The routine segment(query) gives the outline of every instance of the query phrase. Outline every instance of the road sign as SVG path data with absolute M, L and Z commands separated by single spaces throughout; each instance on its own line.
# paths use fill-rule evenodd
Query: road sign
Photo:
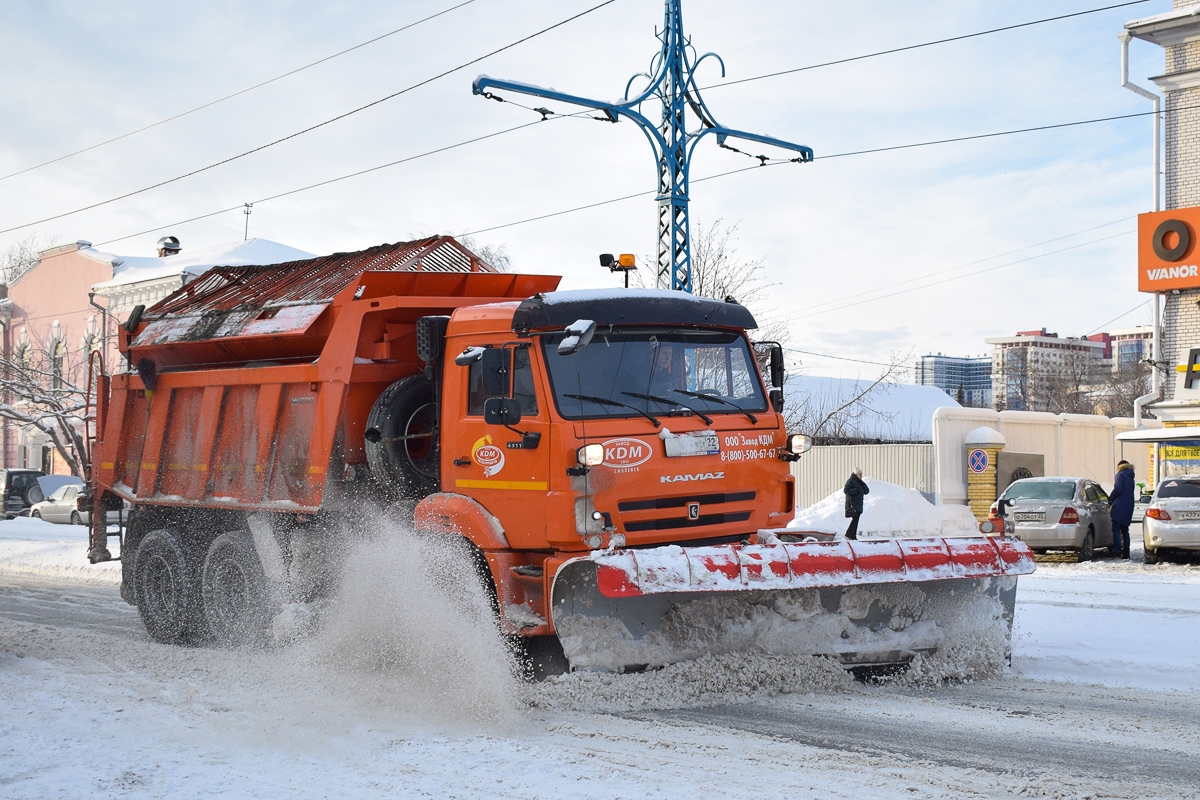
M 989 457 L 986 451 L 981 449 L 975 449 L 969 452 L 969 467 L 972 472 L 979 473 L 986 471 L 989 465 Z

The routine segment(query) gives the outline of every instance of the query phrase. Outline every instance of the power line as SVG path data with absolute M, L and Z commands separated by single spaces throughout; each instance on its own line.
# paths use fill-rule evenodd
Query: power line
M 463 235 L 475 235 L 494 231 L 603 206 L 641 197 L 651 196 L 655 194 L 655 190 L 648 190 L 561 210 L 538 215 L 511 222 L 470 231 Z M 438 152 L 517 130 L 535 123 L 530 123 L 483 136 L 443 148 L 352 173 L 305 187 L 278 194 L 255 202 L 262 202 L 342 180 L 408 161 Z M 106 244 L 176 226 L 203 219 L 233 210 L 243 208 L 242 203 L 234 206 L 177 222 L 159 226 L 137 233 L 123 236 L 108 240 L 101 244 Z M 1044 126 L 1039 128 L 1032 128 L 982 134 L 974 136 L 905 145 L 898 147 L 916 147 L 941 143 L 962 141 L 973 138 L 986 138 L 1042 130 L 1052 126 Z M 757 164 L 695 179 L 691 183 L 699 183 L 749 171 L 763 167 L 772 167 L 794 162 L 788 161 L 778 161 L 765 164 Z M 1066 123 L 1062 125 L 1081 125 L 1121 119 L 1125 117 L 1105 117 L 1096 119 Z M 877 148 L 879 149 L 840 154 L 826 158 L 849 156 L 894 148 Z M 551 119 L 576 118 L 587 112 L 578 112 L 577 114 L 556 116 Z M 1155 113 L 1151 112 L 1140 112 L 1126 116 L 1143 116 Z M 1088 231 L 1081 231 L 1060 238 L 1068 238 Z M 967 264 L 944 271 L 950 271 L 972 265 Z M 1175 109 L 1180 112 L 1194 107 L 1192 106 Z M 1052 239 L 1030 247 L 1056 241 Z M 1103 227 L 1116 223 L 1106 223 L 1098 227 Z M 829 303 L 823 303 L 809 308 L 815 308 Z M 991 258 L 999 258 L 1006 254 L 1001 254 Z M 900 283 L 911 282 L 915 278 Z
M 1148 2 L 1150 0 L 1134 0 L 1118 4 L 1015 24 L 973 33 L 955 36 L 912 45 L 904 46 L 846 58 L 766 74 L 748 78 L 713 84 L 701 89 L 717 88 L 842 64 L 942 44 L 978 37 L 1040 24 Z
M 1132 215 L 1120 219 L 1068 234 L 1048 239 L 1038 243 L 1018 248 L 971 262 L 935 271 L 871 289 L 864 292 L 870 294 L 884 292 L 899 286 L 987 262 L 1023 251 L 1066 239 L 1133 219 Z M 850 300 L 863 298 L 863 291 L 797 309 L 796 312 L 803 312 Z
M 1084 337 L 1089 336 L 1107 327 L 1118 320 L 1142 308 L 1150 302 L 1149 300 L 1142 300 L 1132 308 L 1097 327 L 1085 334 Z
M 616 1 L 604 1 L 586 10 L 471 60 L 384 97 L 296 132 L 236 155 L 184 174 L 113 198 L 39 220 L 0 230 L 0 234 L 6 233 L 68 216 L 115 202 L 199 174 L 292 139 L 358 113 L 445 77 L 569 23 Z
M 823 358 L 859 363 L 881 366 L 897 369 L 908 370 L 912 370 L 914 365 L 905 365 L 916 359 L 911 359 L 895 363 L 891 363 L 837 356 L 819 353 L 793 348 L 784 348 L 787 352 L 791 352 Z
M 0 177 L 0 181 L 61 161 L 123 139 L 175 120 L 270 84 L 366 46 L 429 21 L 475 2 L 477 0 L 465 0 L 456 5 L 323 58 L 235 92 L 142 127 L 61 156 L 17 171 Z
M 1092 240 L 1075 245 L 1013 261 L 987 268 L 899 291 L 885 297 L 870 298 L 799 316 L 794 319 L 804 319 L 846 309 L 867 303 L 888 299 L 915 291 L 970 277 L 974 277 L 989 272 L 1072 250 L 1127 235 L 1137 231 L 1127 230 L 1110 236 Z

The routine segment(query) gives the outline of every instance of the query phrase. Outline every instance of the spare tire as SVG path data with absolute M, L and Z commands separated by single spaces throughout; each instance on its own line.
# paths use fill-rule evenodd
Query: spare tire
M 23 500 L 28 507 L 45 500 L 45 496 L 39 485 L 35 482 L 26 487 L 23 493 Z
M 364 438 L 365 455 L 373 477 L 388 496 L 417 501 L 438 490 L 440 483 L 438 416 L 431 383 L 422 376 L 411 376 L 397 381 L 382 392 L 371 409 Z

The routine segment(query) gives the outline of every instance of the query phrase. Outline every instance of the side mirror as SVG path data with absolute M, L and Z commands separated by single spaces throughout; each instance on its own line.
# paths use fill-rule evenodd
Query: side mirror
M 574 354 L 589 344 L 594 335 L 596 326 L 594 321 L 580 319 L 565 328 L 566 337 L 557 345 L 557 353 L 562 356 Z
M 484 407 L 484 420 L 486 424 L 513 426 L 519 422 L 522 417 L 520 400 L 506 397 L 492 397 L 485 400 Z
M 771 386 L 769 392 L 772 408 L 778 413 L 783 412 L 784 400 L 783 388 L 785 378 L 783 353 L 782 346 L 776 343 L 771 345 L 769 367 Z
M 481 354 L 481 389 L 484 395 L 495 396 L 509 395 L 509 377 L 511 373 L 512 357 L 512 350 L 504 348 L 488 348 Z

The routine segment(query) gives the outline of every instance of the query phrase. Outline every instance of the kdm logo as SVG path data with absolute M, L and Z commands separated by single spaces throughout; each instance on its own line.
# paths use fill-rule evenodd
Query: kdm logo
M 714 472 L 688 474 L 684 474 L 672 476 L 660 476 L 660 483 L 667 483 L 697 481 L 710 480 L 718 480 L 724 478 L 724 471 Z
M 633 467 L 645 463 L 652 456 L 652 447 L 644 441 L 632 438 L 615 438 L 602 443 L 605 452 L 604 465 L 612 467 Z
M 472 448 L 472 459 L 478 464 L 484 468 L 483 473 L 486 478 L 498 473 L 503 469 L 505 461 L 504 451 L 494 445 L 491 435 L 486 435 L 476 441 Z

